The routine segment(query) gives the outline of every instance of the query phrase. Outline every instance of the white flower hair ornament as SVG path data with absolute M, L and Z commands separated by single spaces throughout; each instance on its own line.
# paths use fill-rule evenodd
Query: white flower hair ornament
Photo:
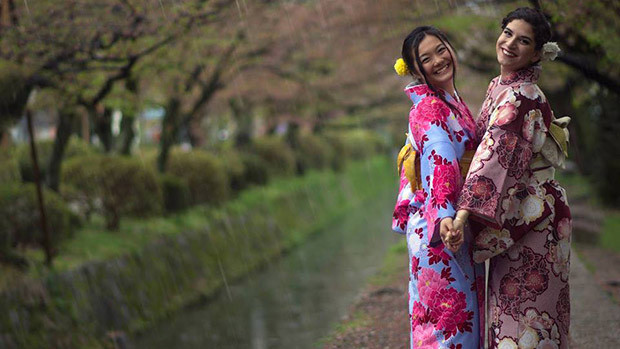
M 542 60 L 545 61 L 550 61 L 555 60 L 555 59 L 561 51 L 560 47 L 558 46 L 556 42 L 548 42 L 543 45 L 542 50 Z

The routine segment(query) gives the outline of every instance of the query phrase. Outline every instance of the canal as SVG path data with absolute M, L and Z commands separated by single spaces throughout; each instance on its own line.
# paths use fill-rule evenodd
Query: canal
M 266 267 L 233 284 L 229 284 L 213 299 L 203 304 L 184 310 L 134 339 L 132 347 L 140 349 L 173 348 L 177 349 L 210 348 L 234 349 L 245 348 L 259 349 L 268 348 L 313 348 L 321 338 L 327 335 L 333 327 L 347 312 L 348 308 L 373 273 L 377 272 L 389 247 L 401 238 L 389 229 L 395 193 L 386 193 L 370 202 L 361 204 L 339 220 L 334 222 L 286 255 L 272 262 Z

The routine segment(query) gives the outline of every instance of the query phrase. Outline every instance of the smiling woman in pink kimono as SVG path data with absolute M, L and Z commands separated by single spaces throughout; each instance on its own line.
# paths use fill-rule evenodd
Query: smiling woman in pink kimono
M 557 53 L 555 44 L 544 44 L 550 39 L 550 28 L 543 15 L 533 9 L 521 8 L 510 13 L 502 22 L 502 32 L 496 43 L 497 56 L 501 67 L 501 75 L 492 80 L 477 123 L 482 138 L 473 160 L 459 199 L 454 229 L 460 230 L 469 216 L 473 228 L 479 222 L 484 223 L 475 239 L 474 260 L 478 262 L 490 259 L 487 318 L 489 329 L 489 348 L 513 349 L 569 348 L 569 268 L 571 217 L 564 189 L 554 179 L 554 166 L 560 166 L 566 154 L 566 135 L 559 125 L 565 126 L 566 120 L 556 120 L 545 96 L 536 84 L 540 71 L 540 60 Z
M 463 182 L 462 172 L 466 173 L 465 160 L 469 151 L 471 156 L 477 145 L 475 123 L 467 107 L 455 91 L 454 82 L 456 59 L 452 48 L 444 35 L 433 27 L 417 27 L 403 42 L 402 57 L 395 67 L 400 75 L 411 74 L 425 82 L 412 83 L 404 89 L 412 103 L 408 124 L 409 132 L 406 143 L 399 155 L 398 167 L 400 178 L 400 188 L 395 209 L 392 227 L 395 231 L 406 234 L 409 256 L 409 295 L 410 347 L 429 349 L 475 349 L 480 347 L 480 320 L 479 297 L 484 291 L 484 273 L 480 265 L 474 265 L 471 256 L 471 238 L 467 236 L 460 250 L 451 251 L 443 234 L 451 226 L 455 211 L 455 204 Z

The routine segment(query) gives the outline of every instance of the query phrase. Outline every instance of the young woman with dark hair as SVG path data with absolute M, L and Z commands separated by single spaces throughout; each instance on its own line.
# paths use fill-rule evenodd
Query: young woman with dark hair
M 456 201 L 463 182 L 462 176 L 467 170 L 466 154 L 472 155 L 477 145 L 475 123 L 468 108 L 457 93 L 454 81 L 457 63 L 453 48 L 443 33 L 432 27 L 425 26 L 416 28 L 404 40 L 402 54 L 395 67 L 399 75 L 410 75 L 417 81 L 405 87 L 405 92 L 413 103 L 409 115 L 407 140 L 398 157 L 398 169 L 400 177 L 400 186 L 392 226 L 395 231 L 406 234 L 410 262 L 409 304 L 411 348 L 480 348 L 480 336 L 481 297 L 484 293 L 484 273 L 481 265 L 474 265 L 471 254 L 469 234 L 450 234 Z
M 487 314 L 489 333 L 489 348 L 515 349 L 520 348 L 569 348 L 568 330 L 570 325 L 569 272 L 571 217 L 565 191 L 554 178 L 555 167 L 562 167 L 567 149 L 567 132 L 563 130 L 569 118 L 556 119 L 544 94 L 536 84 L 541 70 L 540 61 L 557 56 L 558 46 L 547 41 L 551 38 L 550 26 L 541 12 L 528 8 L 520 8 L 506 15 L 502 22 L 502 31 L 496 43 L 496 53 L 502 74 L 491 81 L 477 122 L 481 142 L 475 154 L 458 201 L 458 211 L 452 228 L 456 231 L 463 230 L 468 217 L 476 235 L 473 254 L 475 262 L 490 261 L 487 304 Z

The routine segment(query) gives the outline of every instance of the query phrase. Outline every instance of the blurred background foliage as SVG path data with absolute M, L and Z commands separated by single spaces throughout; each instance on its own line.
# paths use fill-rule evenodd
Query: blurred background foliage
M 498 74 L 494 45 L 503 15 L 519 6 L 539 7 L 548 17 L 563 53 L 555 62 L 545 64 L 541 84 L 557 116 L 571 115 L 571 157 L 577 171 L 589 177 L 604 204 L 620 206 L 619 164 L 615 159 L 620 147 L 616 139 L 620 126 L 620 116 L 614 103 L 620 92 L 619 3 L 611 0 L 585 1 L 494 1 L 358 0 L 336 1 L 202 0 L 174 1 L 114 0 L 102 2 L 79 0 L 29 2 L 2 0 L 0 4 L 0 189 L 4 200 L 32 194 L 32 169 L 23 115 L 30 112 L 34 117 L 41 172 L 50 194 L 46 203 L 60 220 L 52 222 L 55 246 L 81 225 L 91 226 L 104 219 L 101 229 L 118 230 L 124 216 L 168 215 L 194 205 L 218 205 L 250 186 L 266 184 L 270 179 L 301 174 L 314 169 L 342 170 L 347 161 L 387 153 L 403 143 L 409 104 L 402 91 L 409 79 L 397 77 L 392 68 L 405 36 L 417 25 L 433 24 L 447 33 L 461 61 L 456 84 L 475 115 L 490 79 Z M 12 235 L 0 253 L 7 257 L 37 244 L 25 225 L 7 222 L 1 233 Z M 12 217 L 18 205 L 0 205 L 0 217 Z M 19 205 L 27 212 L 33 209 L 29 201 Z

